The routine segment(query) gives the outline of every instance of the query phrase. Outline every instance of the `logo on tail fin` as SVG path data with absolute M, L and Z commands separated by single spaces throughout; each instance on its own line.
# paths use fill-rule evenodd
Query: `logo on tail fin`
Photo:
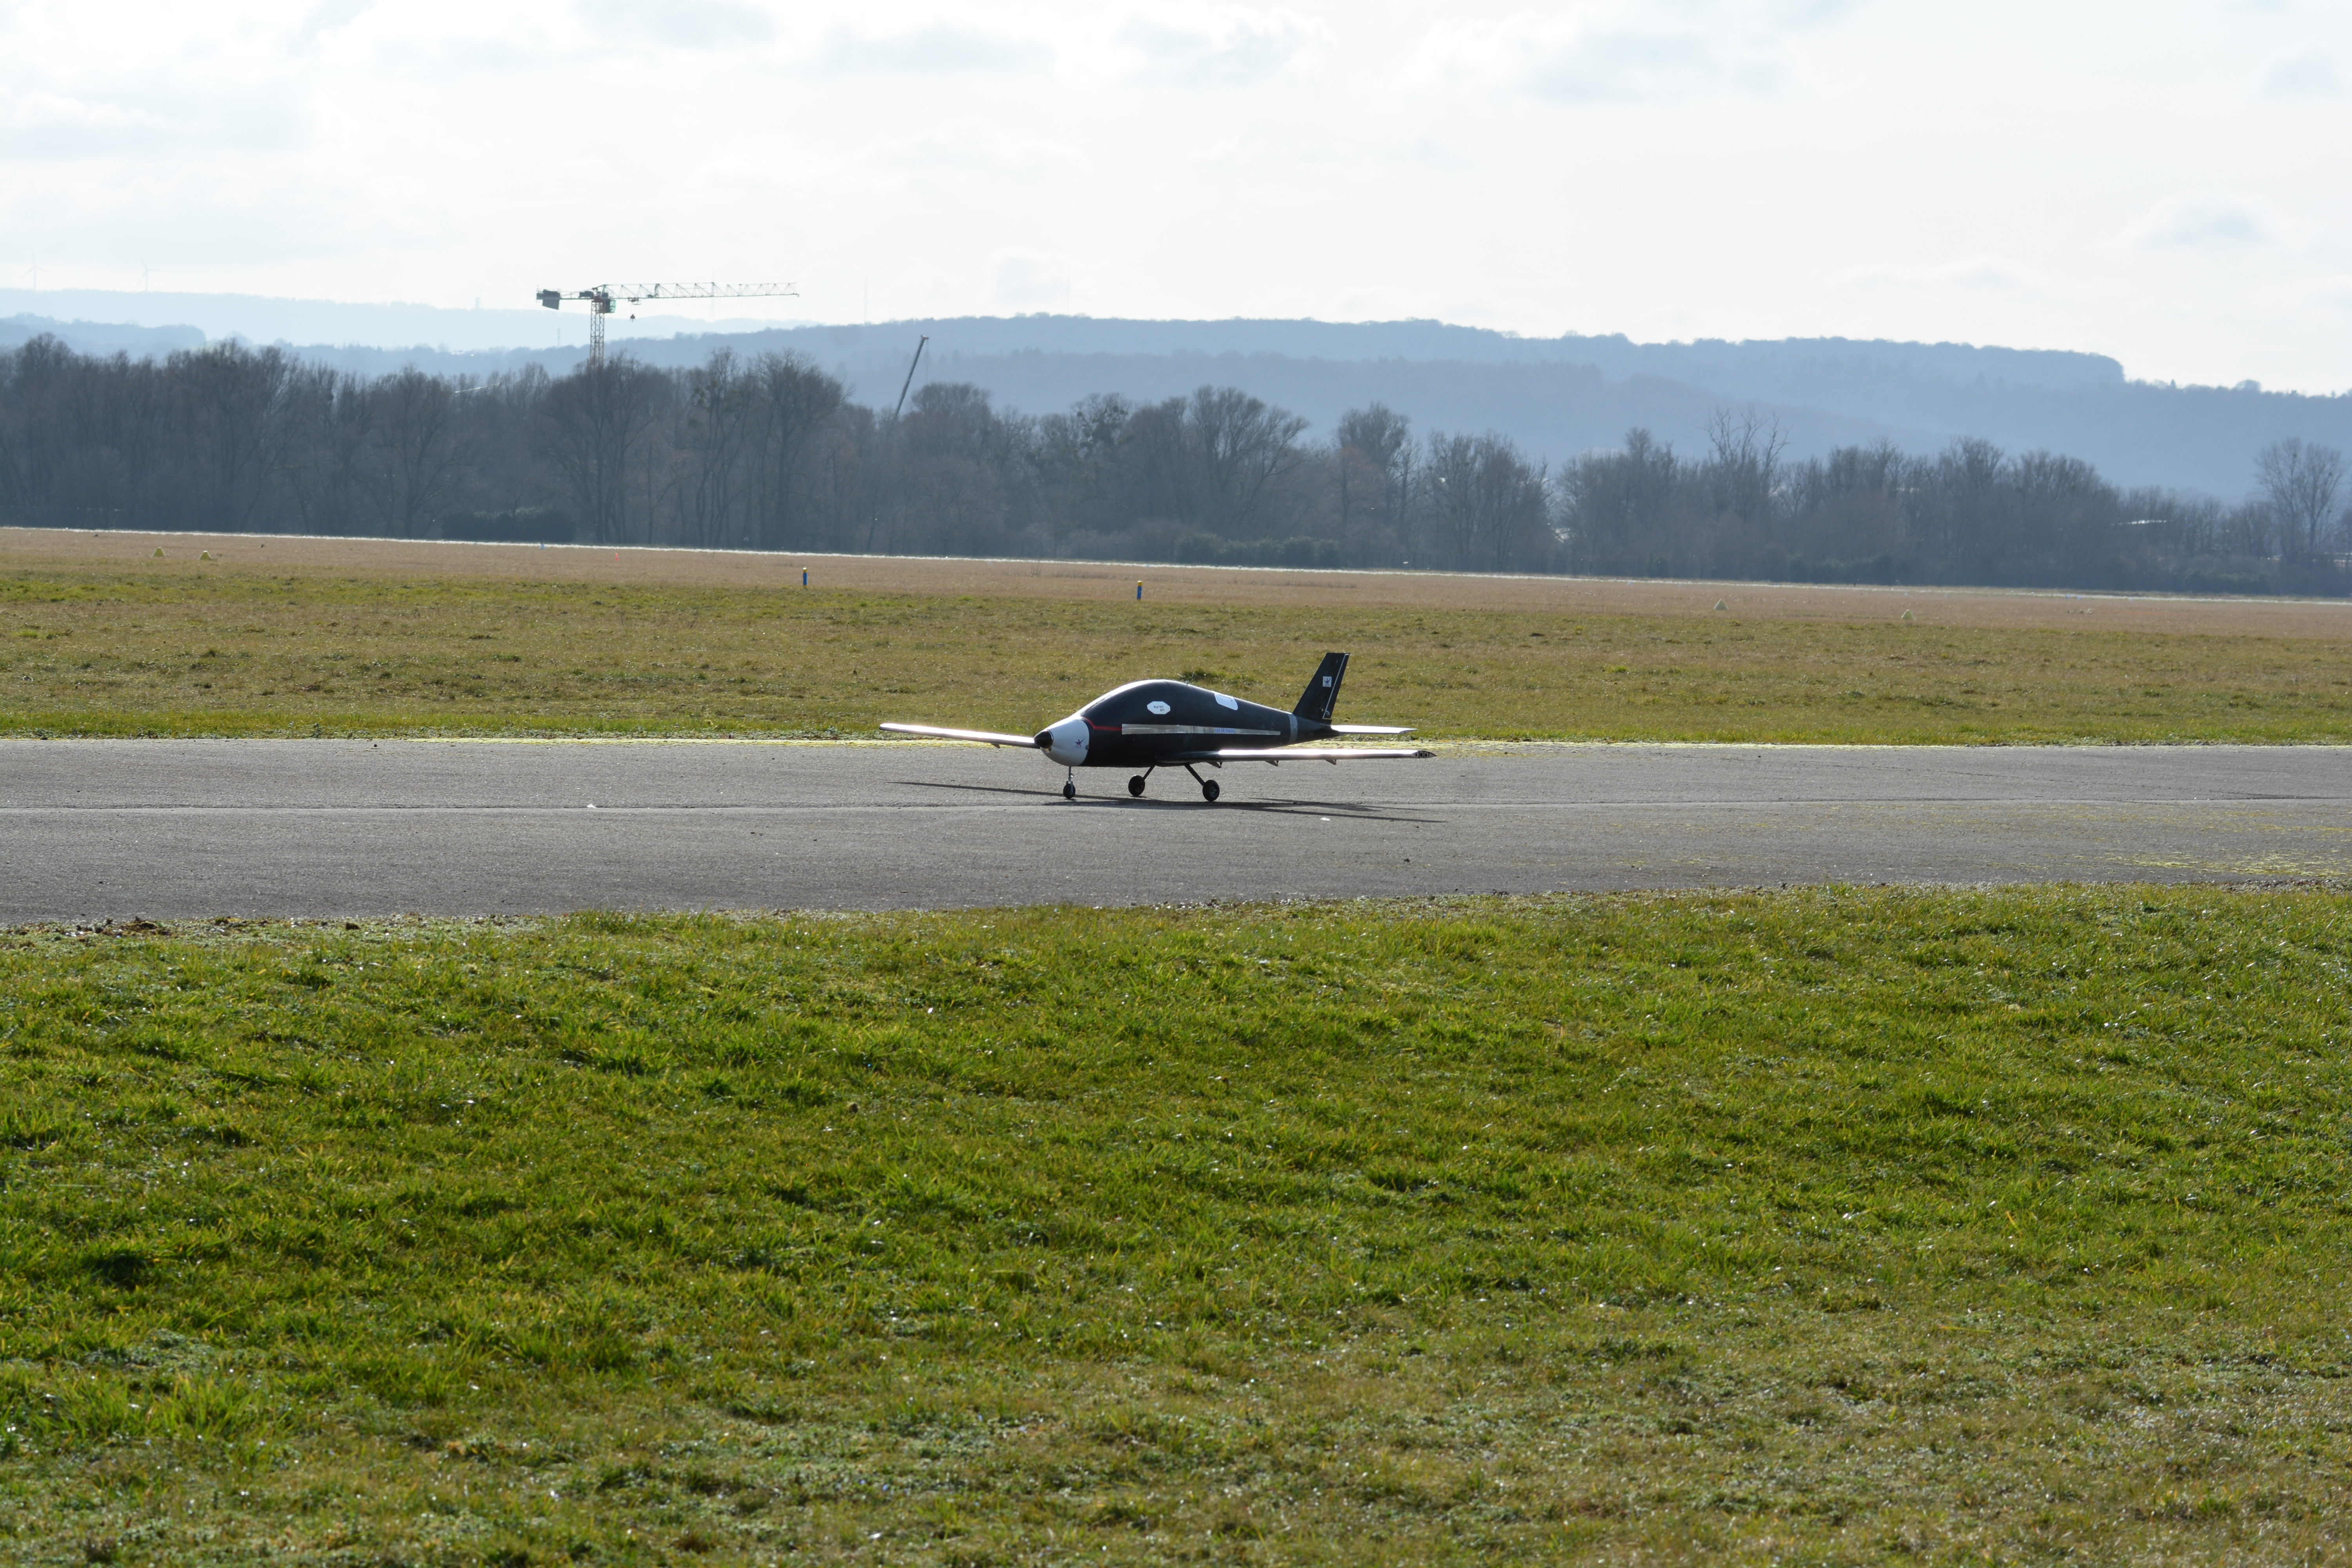
M 1345 652 L 1328 653 L 1294 710 L 1297 717 L 1315 722 L 1328 722 L 1334 710 L 1349 658 Z

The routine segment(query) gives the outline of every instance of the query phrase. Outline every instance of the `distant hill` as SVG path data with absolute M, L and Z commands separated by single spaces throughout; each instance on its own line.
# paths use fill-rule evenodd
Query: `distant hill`
M 1095 391 L 1155 400 L 1211 382 L 1239 385 L 1328 428 L 1343 410 L 1377 399 L 1412 417 L 1418 429 L 1497 430 L 1553 462 L 1614 443 L 1637 424 L 1685 448 L 1701 442 L 1707 416 L 1719 405 L 1754 406 L 1778 418 L 1799 457 L 1841 444 L 1887 438 L 1913 451 L 1933 450 L 1961 436 L 1981 436 L 2014 451 L 2047 447 L 2089 459 L 2116 482 L 2194 489 L 2233 500 L 2249 489 L 2254 453 L 2286 435 L 2352 448 L 2352 399 L 2131 382 L 2113 358 L 2065 352 L 1829 339 L 1640 344 L 1617 335 L 1532 339 L 1433 322 L 1343 324 L 1304 321 L 1157 322 L 1030 316 L 807 327 L 724 339 L 739 353 L 794 349 L 843 376 L 866 401 L 893 399 L 918 338 L 930 337 L 918 381 L 970 380 L 1008 405 L 1032 412 L 1061 408 Z M 694 336 L 631 350 L 661 364 L 698 362 L 723 342 Z
M 698 363 L 715 352 L 799 352 L 841 376 L 862 402 L 892 402 L 919 339 L 929 337 L 917 384 L 953 379 L 983 386 L 1003 406 L 1049 413 L 1097 392 L 1154 401 L 1210 383 L 1238 385 L 1328 428 L 1345 409 L 1378 400 L 1410 416 L 1419 430 L 1498 431 L 1554 463 L 1617 441 L 1637 424 L 1686 450 L 1701 445 L 1707 415 L 1728 404 L 1775 416 L 1801 458 L 1839 444 L 1889 439 L 1912 451 L 1931 451 L 1961 436 L 1980 436 L 2013 451 L 2045 447 L 2089 459 L 2116 483 L 2193 489 L 2234 500 L 2250 489 L 2254 454 L 2289 435 L 2352 449 L 2352 398 L 2132 382 L 2113 358 L 2069 352 L 1836 339 L 1641 344 L 1621 336 L 1528 337 L 1432 321 L 1334 323 L 1302 321 L 1166 321 L 1035 315 L 775 327 L 738 321 L 708 325 L 680 317 L 613 321 L 612 346 L 662 366 Z M 0 321 L 0 347 L 48 329 L 84 352 L 161 353 L 194 344 L 189 334 L 287 342 L 306 357 L 371 375 L 412 364 L 446 374 L 487 374 L 535 363 L 561 375 L 583 358 L 584 321 L 578 311 L 449 310 L 209 296 L 0 291 L 0 310 L 43 307 Z
M 153 357 L 178 350 L 205 347 L 208 340 L 205 332 L 191 325 L 150 326 L 58 320 L 31 314 L 0 318 L 0 350 L 15 349 L 37 336 L 55 336 L 79 353 L 107 356 L 124 352 L 135 357 Z

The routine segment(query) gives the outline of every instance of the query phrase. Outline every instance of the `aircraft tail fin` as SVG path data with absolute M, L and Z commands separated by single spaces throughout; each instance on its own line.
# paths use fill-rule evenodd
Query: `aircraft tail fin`
M 1297 717 L 1318 722 L 1328 722 L 1334 710 L 1349 655 L 1343 652 L 1326 653 L 1314 679 L 1310 681 L 1294 710 Z

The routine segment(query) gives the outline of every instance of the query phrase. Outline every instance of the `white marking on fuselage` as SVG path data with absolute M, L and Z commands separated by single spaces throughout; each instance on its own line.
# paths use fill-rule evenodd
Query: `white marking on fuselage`
M 1161 734 L 1177 735 L 1198 734 L 1219 735 L 1251 735 L 1279 736 L 1280 731 L 1208 726 L 1145 724 L 1129 723 L 1120 727 L 1122 733 L 1129 735 Z

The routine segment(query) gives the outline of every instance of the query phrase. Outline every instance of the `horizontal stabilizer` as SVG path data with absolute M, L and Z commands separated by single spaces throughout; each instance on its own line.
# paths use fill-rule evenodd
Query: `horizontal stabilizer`
M 885 721 L 878 728 L 893 733 L 990 744 L 993 746 L 1037 749 L 1038 743 L 1034 737 L 985 731 Z
M 1334 733 L 1347 735 L 1400 735 L 1412 732 L 1412 727 L 1401 727 L 1339 724 L 1326 726 Z
M 1383 748 L 1318 748 L 1296 746 L 1273 749 L 1233 749 L 1181 752 L 1160 759 L 1167 763 L 1200 763 L 1318 761 L 1336 763 L 1342 761 L 1427 759 L 1436 754 L 1426 749 Z

